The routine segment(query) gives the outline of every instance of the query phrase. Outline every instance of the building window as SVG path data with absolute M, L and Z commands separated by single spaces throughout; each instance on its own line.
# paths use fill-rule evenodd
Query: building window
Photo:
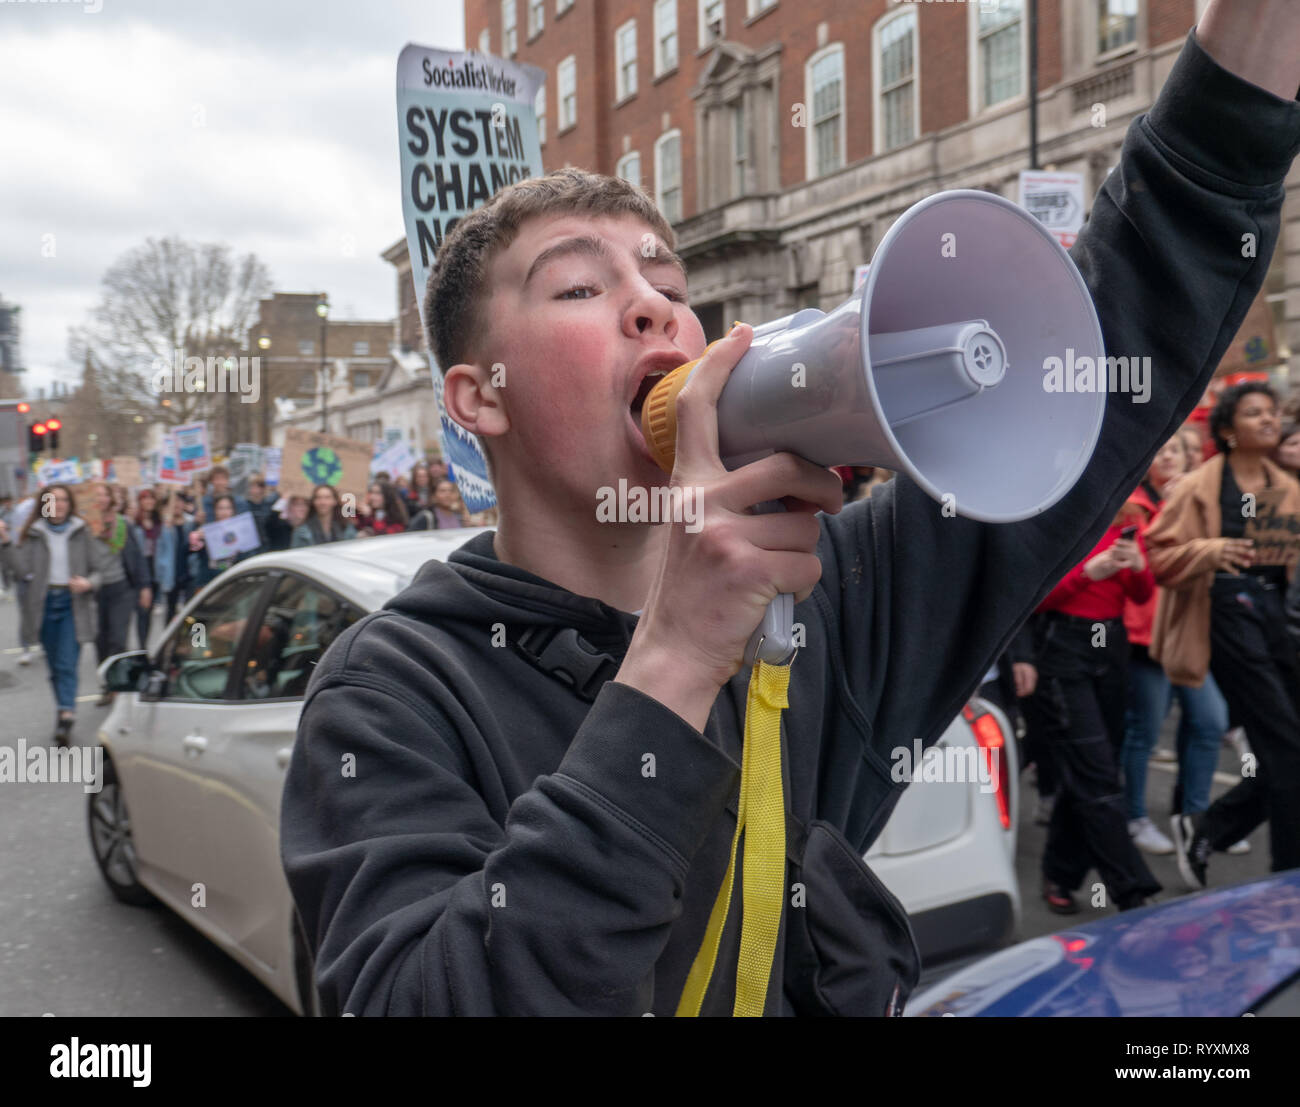
M 530 38 L 540 33 L 544 29 L 545 15 L 545 0 L 528 0 L 528 32 Z
M 674 69 L 678 66 L 677 15 L 677 0 L 657 0 L 654 10 L 655 57 L 655 77 Z
M 626 180 L 638 187 L 641 187 L 641 165 L 639 152 L 632 152 L 623 156 L 618 162 L 616 168 L 616 176 Z
M 747 16 L 751 18 L 776 5 L 777 0 L 747 0 Z
M 724 19 L 725 5 L 724 0 L 698 0 L 699 16 L 699 40 L 701 48 L 708 46 L 722 37 L 724 30 Z
M 355 341 L 353 344 L 353 357 L 360 357 L 369 356 L 369 341 Z
M 972 14 L 976 20 L 976 53 L 977 109 L 983 109 L 1023 95 L 1024 47 L 1027 40 L 1024 33 L 1023 0 L 999 0 L 998 5 L 990 11 L 971 5 Z
M 298 347 L 300 356 L 312 356 L 314 353 L 314 341 L 303 339 L 298 341 Z
M 559 63 L 557 68 L 558 114 L 557 131 L 561 132 L 576 124 L 576 57 L 571 55 Z
M 518 0 L 502 0 L 503 50 L 503 55 L 508 58 L 514 57 L 517 49 L 517 10 L 516 5 Z
M 546 88 L 544 80 L 536 92 L 534 105 L 537 122 L 539 145 L 545 145 L 546 141 Z
M 806 66 L 806 96 L 811 108 L 808 130 L 809 179 L 838 170 L 844 163 L 845 122 L 844 113 L 844 54 L 842 45 L 834 44 L 813 55 Z
M 730 111 L 732 122 L 732 192 L 734 197 L 742 197 L 745 193 L 745 173 L 748 161 L 748 122 L 744 109 L 744 103 L 742 99 L 731 106 Z
M 1138 0 L 1098 0 L 1098 53 L 1104 54 L 1136 42 L 1137 34 Z
M 671 223 L 680 221 L 682 217 L 682 188 L 680 131 L 674 130 L 663 135 L 655 143 L 656 194 L 659 206 L 666 219 Z
M 556 0 L 556 10 L 557 16 L 564 13 L 566 11 L 573 5 L 573 0 Z
M 875 32 L 877 64 L 874 68 L 877 84 L 877 148 L 881 153 L 911 142 L 916 136 L 919 111 L 916 57 L 916 11 L 909 9 L 887 17 L 877 24 Z
M 319 391 L 320 387 L 320 375 L 314 371 L 303 372 L 300 378 L 299 391 L 306 393 L 314 393 Z
M 484 53 L 490 53 L 490 29 L 485 28 L 480 33 L 478 43 L 479 52 Z
M 635 20 L 629 20 L 616 30 L 616 98 L 620 101 L 636 93 L 637 89 L 637 41 Z
M 352 389 L 358 389 L 365 388 L 370 386 L 370 379 L 371 373 L 367 370 L 354 370 L 352 373 Z

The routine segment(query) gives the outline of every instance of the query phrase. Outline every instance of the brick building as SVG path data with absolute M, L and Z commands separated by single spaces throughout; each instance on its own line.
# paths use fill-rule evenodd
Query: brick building
M 259 301 L 259 315 L 249 328 L 249 351 L 262 357 L 263 376 L 259 403 L 239 406 L 249 407 L 254 426 L 248 429 L 249 441 L 269 442 L 272 422 L 276 420 L 275 399 L 292 401 L 297 412 L 312 408 L 316 414 L 313 429 L 320 429 L 321 368 L 323 360 L 329 376 L 329 400 L 374 387 L 389 370 L 395 330 L 393 321 L 362 321 L 327 319 L 323 322 L 316 309 L 325 293 L 276 293 Z M 332 419 L 330 430 L 341 433 Z
M 464 0 L 467 46 L 538 65 L 547 75 L 537 100 L 546 170 L 573 164 L 630 178 L 648 189 L 673 224 L 690 267 L 691 300 L 711 340 L 735 318 L 759 323 L 808 305 L 830 310 L 850 294 L 854 267 L 867 261 L 886 230 L 909 205 L 942 188 L 980 188 L 1018 200 L 1018 172 L 1030 167 L 1028 0 L 981 3 L 815 0 Z M 1151 105 L 1190 29 L 1209 0 L 1038 0 L 1038 164 L 1042 168 L 1083 173 L 1088 201 L 1117 159 L 1127 125 Z M 1271 359 L 1300 358 L 1300 201 L 1287 200 L 1283 234 L 1264 292 L 1278 329 Z

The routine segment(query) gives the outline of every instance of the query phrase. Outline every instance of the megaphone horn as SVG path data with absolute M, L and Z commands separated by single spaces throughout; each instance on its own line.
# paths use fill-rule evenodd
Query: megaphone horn
M 906 474 L 932 496 L 965 517 L 992 523 L 1014 522 L 1041 513 L 1067 493 L 1087 466 L 1100 431 L 1105 392 L 1047 392 L 1045 369 L 1048 358 L 1105 357 L 1101 329 L 1087 287 L 1073 262 L 1049 232 L 1022 208 L 995 194 L 958 189 L 936 194 L 909 208 L 883 237 L 862 284 L 830 314 L 809 308 L 756 328 L 751 346 L 735 366 L 718 400 L 719 453 L 730 469 L 775 452 L 788 450 L 820 465 L 879 466 Z M 660 466 L 671 473 L 675 451 L 675 397 L 696 363 L 691 361 L 657 383 L 642 409 L 642 431 Z M 745 660 L 782 661 L 792 651 L 792 598 L 780 596 L 753 637 Z

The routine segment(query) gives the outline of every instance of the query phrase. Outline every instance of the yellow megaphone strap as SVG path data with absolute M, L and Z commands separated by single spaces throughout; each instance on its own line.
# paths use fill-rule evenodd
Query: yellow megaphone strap
M 742 874 L 743 915 L 737 973 L 734 1016 L 762 1016 L 780 927 L 785 891 L 785 813 L 780 734 L 780 714 L 787 705 L 791 664 L 777 665 L 756 661 L 749 682 L 742 756 L 742 772 L 736 827 L 725 877 L 712 909 L 703 941 L 692 965 L 676 1012 L 677 1016 L 698 1017 L 714 969 L 734 887 L 736 859 L 740 837 L 746 835 Z

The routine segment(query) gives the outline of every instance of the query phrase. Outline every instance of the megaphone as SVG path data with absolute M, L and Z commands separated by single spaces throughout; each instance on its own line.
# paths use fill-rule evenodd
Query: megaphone
M 730 469 L 776 452 L 789 451 L 820 465 L 879 466 L 905 474 L 956 514 L 993 524 L 1019 521 L 1046 510 L 1068 492 L 1086 467 L 1101 431 L 1106 391 L 1049 391 L 1048 363 L 1105 357 L 1101 330 L 1088 288 L 1067 253 L 1037 219 L 1001 196 L 976 190 L 952 190 L 921 200 L 899 217 L 880 242 L 864 280 L 845 302 L 829 313 L 809 308 L 755 328 L 752 344 L 733 370 L 717 402 L 719 454 Z M 688 362 L 657 383 L 642 408 L 642 430 L 660 467 L 673 471 L 676 434 L 675 400 L 696 362 Z M 745 660 L 785 661 L 793 651 L 793 596 L 774 600 L 749 644 Z

